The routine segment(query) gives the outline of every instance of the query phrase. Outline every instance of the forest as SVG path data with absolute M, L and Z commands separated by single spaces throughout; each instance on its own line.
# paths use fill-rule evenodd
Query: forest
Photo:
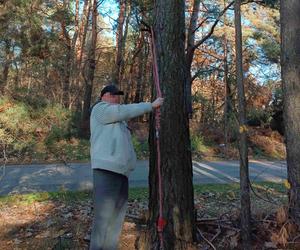
M 299 249 L 300 203 L 300 162 L 298 158 L 300 133 L 300 74 L 299 70 L 300 56 L 300 2 L 293 0 L 282 1 L 276 0 L 155 0 L 1 0 L 0 8 L 0 129 L 1 179 L 5 177 L 5 169 L 11 164 L 18 164 L 86 162 L 90 161 L 90 108 L 99 98 L 101 89 L 108 84 L 114 84 L 125 93 L 121 103 L 127 104 L 153 101 L 158 94 L 154 82 L 153 65 L 157 64 L 161 90 L 165 100 L 161 110 L 160 142 L 155 140 L 155 116 L 151 113 L 128 122 L 133 131 L 132 140 L 138 159 L 149 159 L 149 186 L 146 229 L 139 232 L 135 242 L 135 249 L 160 249 L 159 236 L 156 226 L 159 209 L 158 198 L 159 194 L 157 170 L 157 142 L 160 146 L 164 209 L 167 223 L 163 233 L 165 240 L 164 249 Z M 240 185 L 236 191 L 238 211 L 235 215 L 206 219 L 197 217 L 197 188 L 193 186 L 193 160 L 210 161 L 219 160 L 238 160 L 240 165 Z M 251 213 L 253 196 L 264 196 L 268 201 L 274 189 L 258 187 L 249 180 L 249 160 L 287 161 L 287 179 L 279 185 L 284 197 L 269 211 L 262 215 Z M 86 249 L 78 243 L 74 249 Z M 157 54 L 157 58 L 153 57 L 153 49 Z

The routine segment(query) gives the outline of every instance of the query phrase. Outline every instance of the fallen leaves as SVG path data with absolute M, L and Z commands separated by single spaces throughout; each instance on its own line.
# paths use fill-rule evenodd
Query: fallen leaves
M 89 199 L 84 201 L 78 201 L 71 203 L 62 201 L 40 202 L 35 202 L 32 204 L 10 204 L 0 209 L 0 234 L 1 250 L 16 249 L 56 249 L 87 249 L 89 244 L 93 210 L 92 209 L 92 201 Z M 223 198 L 217 193 L 205 192 L 200 195 L 195 196 L 195 206 L 197 213 L 197 226 L 202 236 L 199 236 L 199 249 L 203 249 L 214 246 L 217 249 L 238 249 L 241 242 L 241 238 L 239 226 L 239 221 L 240 211 L 238 205 L 238 195 L 233 192 L 226 192 Z M 286 207 L 281 207 L 275 211 L 265 206 L 265 212 L 259 208 L 260 213 L 253 214 L 255 223 L 253 225 L 253 249 L 275 249 L 287 247 L 300 241 L 299 228 L 289 220 Z M 120 250 L 134 249 L 135 241 L 140 231 L 142 231 L 149 216 L 147 201 L 131 200 L 128 204 L 127 215 L 127 220 L 124 224 L 120 242 Z

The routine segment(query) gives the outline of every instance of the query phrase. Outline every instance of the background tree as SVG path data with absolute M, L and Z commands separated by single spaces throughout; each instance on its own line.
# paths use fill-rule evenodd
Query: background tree
M 300 8 L 300 2 L 296 0 L 292 0 L 288 1 L 281 1 L 280 7 L 281 35 L 281 55 L 282 77 L 284 97 L 284 113 L 285 133 L 287 150 L 288 180 L 291 186 L 289 193 L 289 214 L 298 225 L 300 225 L 300 205 L 299 201 L 300 197 L 300 163 L 299 159 L 300 139 L 300 67 L 299 69 L 300 61 L 300 43 L 299 45 L 300 34 L 299 30 L 300 20 L 299 14 Z
M 96 52 L 97 40 L 98 30 L 97 26 L 98 8 L 98 2 L 99 1 L 95 0 L 93 1 L 92 10 L 92 22 L 91 39 L 88 52 L 88 62 L 86 66 L 85 82 L 86 86 L 85 85 L 84 103 L 82 115 L 82 134 L 85 134 L 87 131 L 86 126 L 89 122 L 89 114 L 90 110 L 92 93 L 94 81 L 94 77 L 96 65 Z
M 243 79 L 244 79 L 243 72 L 243 63 L 242 40 L 241 15 L 240 10 L 241 4 L 241 0 L 236 0 L 234 5 L 235 15 L 235 26 L 236 34 L 235 32 L 236 52 L 236 64 L 237 82 L 239 105 L 239 120 L 240 132 L 239 143 L 240 165 L 240 180 L 241 202 L 241 219 L 240 224 L 243 249 L 251 249 L 251 221 L 250 205 L 251 207 L 250 198 L 249 181 L 248 158 L 247 133 L 246 125 L 245 100 L 244 86 Z

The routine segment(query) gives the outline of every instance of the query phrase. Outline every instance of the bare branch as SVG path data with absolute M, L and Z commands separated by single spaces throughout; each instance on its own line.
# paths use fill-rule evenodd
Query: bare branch
M 219 14 L 218 18 L 216 19 L 209 32 L 200 40 L 193 46 L 193 50 L 194 50 L 206 41 L 213 33 L 216 26 L 225 12 L 234 4 L 234 0 L 233 2 L 229 3 Z

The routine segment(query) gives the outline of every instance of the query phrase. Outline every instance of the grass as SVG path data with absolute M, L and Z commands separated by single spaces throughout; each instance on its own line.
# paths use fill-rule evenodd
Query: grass
M 3 205 L 12 205 L 27 204 L 31 204 L 35 202 L 57 201 L 65 202 L 66 203 L 70 203 L 78 201 L 83 201 L 91 198 L 91 192 L 87 191 L 73 191 L 59 190 L 61 191 L 53 192 L 41 192 L 25 194 L 19 194 L 3 196 L 0 196 L 0 208 L 2 204 Z
M 56 192 L 45 192 L 25 194 L 21 194 L 4 196 L 0 196 L 0 206 L 6 205 L 29 204 L 35 202 L 58 201 L 69 203 L 87 200 L 92 198 L 92 191 L 69 191 L 62 189 Z M 202 196 L 206 197 L 210 199 L 215 199 L 228 200 L 235 199 L 239 197 L 239 184 L 234 183 L 232 184 L 212 184 L 194 185 L 194 190 L 195 196 Z M 276 196 L 281 196 L 286 194 L 286 187 L 282 184 L 266 182 L 260 182 L 258 183 L 253 183 L 252 185 L 256 192 L 261 193 L 265 193 L 269 195 Z M 149 193 L 147 188 L 129 188 L 129 201 L 147 201 Z

